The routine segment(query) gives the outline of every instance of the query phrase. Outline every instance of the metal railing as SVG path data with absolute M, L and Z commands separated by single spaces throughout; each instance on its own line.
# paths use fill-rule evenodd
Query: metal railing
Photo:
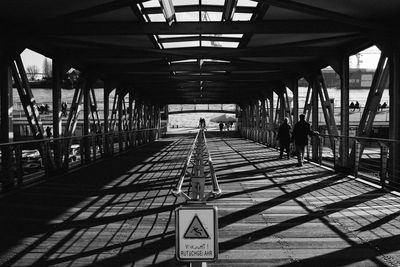
M 151 128 L 129 131 L 104 133 L 81 136 L 76 136 L 13 142 L 0 144 L 0 184 L 2 191 L 21 186 L 65 172 L 69 170 L 78 168 L 104 158 L 110 157 L 116 154 L 127 152 L 129 150 L 151 142 L 159 138 L 166 132 L 166 128 Z
M 400 164 L 391 167 L 389 159 L 390 158 L 389 147 L 396 145 L 400 145 L 400 140 L 366 137 L 348 136 L 320 134 L 313 137 L 309 137 L 309 144 L 306 149 L 305 158 L 312 162 L 312 142 L 314 137 L 316 141 L 317 157 L 314 161 L 318 164 L 328 166 L 353 175 L 356 177 L 361 177 L 384 187 L 391 187 L 396 189 L 400 189 L 400 184 L 394 180 L 400 175 Z M 266 145 L 272 147 L 277 147 L 276 134 L 276 130 L 265 130 L 245 127 L 240 130 L 243 137 Z M 344 142 L 348 142 L 350 150 L 347 161 L 344 163 L 340 156 L 340 151 L 341 147 Z
M 400 172 L 399 166 L 391 166 L 389 159 L 390 158 L 389 147 L 400 144 L 400 140 L 366 137 L 331 135 L 320 134 L 320 135 L 314 138 L 318 138 L 318 163 L 339 169 L 343 169 L 343 168 L 356 177 L 360 176 L 373 182 L 378 183 L 383 187 L 391 186 L 396 188 L 400 188 L 400 184 L 393 181 L 392 176 L 397 176 Z M 341 146 L 345 141 L 349 143 L 349 146 L 352 151 L 349 156 L 347 162 L 342 162 L 340 155 L 340 150 Z M 333 145 L 330 141 L 331 137 L 333 140 Z M 393 174 L 388 170 L 392 170 Z
M 222 191 L 219 186 L 218 182 L 213 165 L 212 159 L 208 149 L 205 134 L 202 127 L 197 134 L 190 149 L 181 172 L 176 186 L 171 192 L 177 197 L 181 196 L 186 200 L 205 200 L 209 199 L 213 197 L 217 197 L 221 195 Z M 211 180 L 212 186 L 212 190 L 204 196 L 204 187 L 206 175 L 204 169 L 205 165 L 207 165 L 209 169 L 209 173 Z M 192 189 L 192 197 L 189 197 L 186 193 L 182 191 L 183 184 L 186 177 L 190 177 L 191 181 Z M 191 165 L 193 171 L 189 172 L 188 170 Z

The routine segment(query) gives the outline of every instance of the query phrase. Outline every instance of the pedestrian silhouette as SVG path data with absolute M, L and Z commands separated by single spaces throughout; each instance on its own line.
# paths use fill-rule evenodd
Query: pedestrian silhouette
M 279 158 L 282 159 L 284 150 L 286 150 L 287 155 L 287 159 L 291 158 L 290 157 L 290 139 L 291 141 L 290 134 L 291 127 L 288 123 L 288 118 L 284 118 L 284 119 L 283 123 L 280 126 L 278 130 L 277 139 L 279 141 L 280 149 L 280 154 Z
M 354 111 L 355 110 L 355 106 L 354 102 L 351 102 L 350 106 L 349 104 L 349 109 L 352 109 Z
M 45 131 L 46 131 L 46 136 L 49 138 L 51 138 L 52 134 L 51 128 L 49 127 L 47 127 Z
M 61 106 L 62 116 L 66 117 L 67 115 L 67 103 L 66 102 L 62 102 Z
M 358 101 L 356 101 L 353 112 L 355 109 L 356 109 L 360 111 L 360 105 Z
M 293 141 L 294 139 L 296 150 L 296 152 L 298 160 L 298 166 L 302 166 L 303 165 L 304 157 L 305 146 L 308 145 L 308 136 L 313 136 L 319 134 L 317 131 L 311 131 L 311 128 L 309 123 L 305 121 L 305 116 L 306 115 L 302 114 L 299 116 L 300 120 L 294 125 L 292 136 Z

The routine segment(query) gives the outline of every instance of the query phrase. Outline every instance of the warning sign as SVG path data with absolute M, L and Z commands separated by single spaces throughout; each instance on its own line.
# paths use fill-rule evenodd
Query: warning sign
M 176 209 L 176 255 L 178 260 L 183 261 L 215 261 L 217 258 L 218 245 L 217 230 L 217 211 L 216 207 L 210 206 L 198 206 L 191 205 L 185 206 Z
M 210 238 L 207 232 L 204 228 L 200 220 L 199 219 L 197 213 L 193 218 L 193 219 L 186 231 L 184 235 L 184 238 L 190 239 L 191 238 L 200 238 L 198 239 L 206 238 Z

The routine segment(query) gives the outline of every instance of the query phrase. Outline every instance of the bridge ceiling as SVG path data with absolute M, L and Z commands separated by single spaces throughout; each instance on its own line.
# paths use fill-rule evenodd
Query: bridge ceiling
M 170 27 L 164 18 L 159 0 L 81 0 L 77 1 L 65 0 L 1 0 L 0 5 L 0 20 L 2 24 L 3 37 L 20 48 L 28 47 L 49 57 L 62 60 L 74 67 L 91 73 L 104 80 L 108 80 L 149 97 L 160 103 L 239 103 L 267 91 L 275 89 L 280 82 L 301 77 L 312 71 L 326 66 L 334 59 L 357 52 L 374 44 L 379 37 L 393 35 L 395 29 L 393 25 L 399 15 L 400 1 L 396 0 L 377 1 L 373 0 L 294 0 L 238 0 L 232 13 L 227 8 L 229 0 L 172 0 L 175 10 L 176 20 Z

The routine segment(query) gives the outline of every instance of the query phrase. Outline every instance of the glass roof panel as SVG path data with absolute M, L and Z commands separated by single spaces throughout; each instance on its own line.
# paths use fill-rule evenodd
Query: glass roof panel
M 244 35 L 242 34 L 202 34 L 202 36 L 217 37 L 225 37 L 240 38 Z
M 183 41 L 167 40 L 161 44 L 161 39 L 160 42 L 160 46 L 165 49 L 191 47 L 198 47 L 202 46 L 206 47 L 237 48 L 239 44 L 236 40 L 232 41 L 227 40 L 223 41 L 212 41 L 202 40 L 198 34 L 174 34 L 172 35 L 164 34 L 162 35 L 155 35 L 156 39 L 171 38 L 199 37 L 199 40 L 191 41 Z M 175 13 L 177 23 L 182 22 L 211 21 L 217 22 L 222 21 L 222 12 L 203 12 L 196 11 L 192 12 L 179 12 Z M 159 0 L 151 0 L 147 1 L 143 1 L 141 5 L 146 8 L 160 8 L 160 13 L 154 14 L 148 14 L 148 21 L 151 22 L 167 22 L 166 21 L 161 9 Z M 190 5 L 197 6 L 201 4 L 206 5 L 214 5 L 223 6 L 226 0 L 172 0 L 174 6 Z M 234 13 L 232 21 L 248 21 L 252 18 L 252 13 Z M 221 37 L 242 38 L 244 34 L 231 34 L 228 33 L 224 34 L 204 34 L 200 36 L 206 37 Z M 249 7 L 257 7 L 257 1 L 246 0 L 238 0 L 238 6 Z M 185 62 L 191 62 L 190 60 Z
M 160 7 L 160 4 L 158 0 L 152 0 L 143 2 L 142 3 L 145 8 L 154 7 Z
M 175 13 L 177 21 L 180 22 L 195 21 L 199 21 L 199 12 L 177 12 L 179 13 Z
M 225 1 L 226 0 L 202 0 L 202 4 L 207 5 L 214 5 L 223 6 Z
M 196 47 L 200 46 L 200 42 L 198 41 L 189 41 L 187 42 L 175 42 L 165 43 L 164 42 L 163 47 L 167 49 L 170 48 L 174 48 L 191 47 Z
M 172 2 L 174 6 L 191 5 L 199 5 L 199 0 L 172 0 Z
M 232 42 L 214 41 L 202 41 L 202 45 L 208 47 L 215 47 L 232 48 L 237 48 L 239 42 Z
M 222 19 L 222 12 L 204 12 L 203 10 L 202 15 L 202 21 L 221 21 Z
M 164 34 L 166 35 L 158 35 L 159 38 L 172 38 L 187 37 L 195 37 L 200 35 L 197 34 L 188 34 L 174 35 L 170 35 Z
M 251 17 L 252 17 L 252 13 L 234 13 L 234 15 L 232 19 L 234 21 L 250 21 Z
M 197 59 L 187 59 L 185 60 L 171 61 L 172 64 L 177 63 L 190 63 L 197 62 Z
M 150 14 L 148 15 L 151 22 L 166 22 L 166 20 L 163 14 L 161 13 L 159 14 Z
M 219 63 L 230 63 L 230 61 L 223 60 L 209 59 L 203 59 L 204 62 L 208 62 Z
M 257 5 L 257 1 L 245 0 L 238 0 L 237 6 L 253 7 L 256 7 Z

